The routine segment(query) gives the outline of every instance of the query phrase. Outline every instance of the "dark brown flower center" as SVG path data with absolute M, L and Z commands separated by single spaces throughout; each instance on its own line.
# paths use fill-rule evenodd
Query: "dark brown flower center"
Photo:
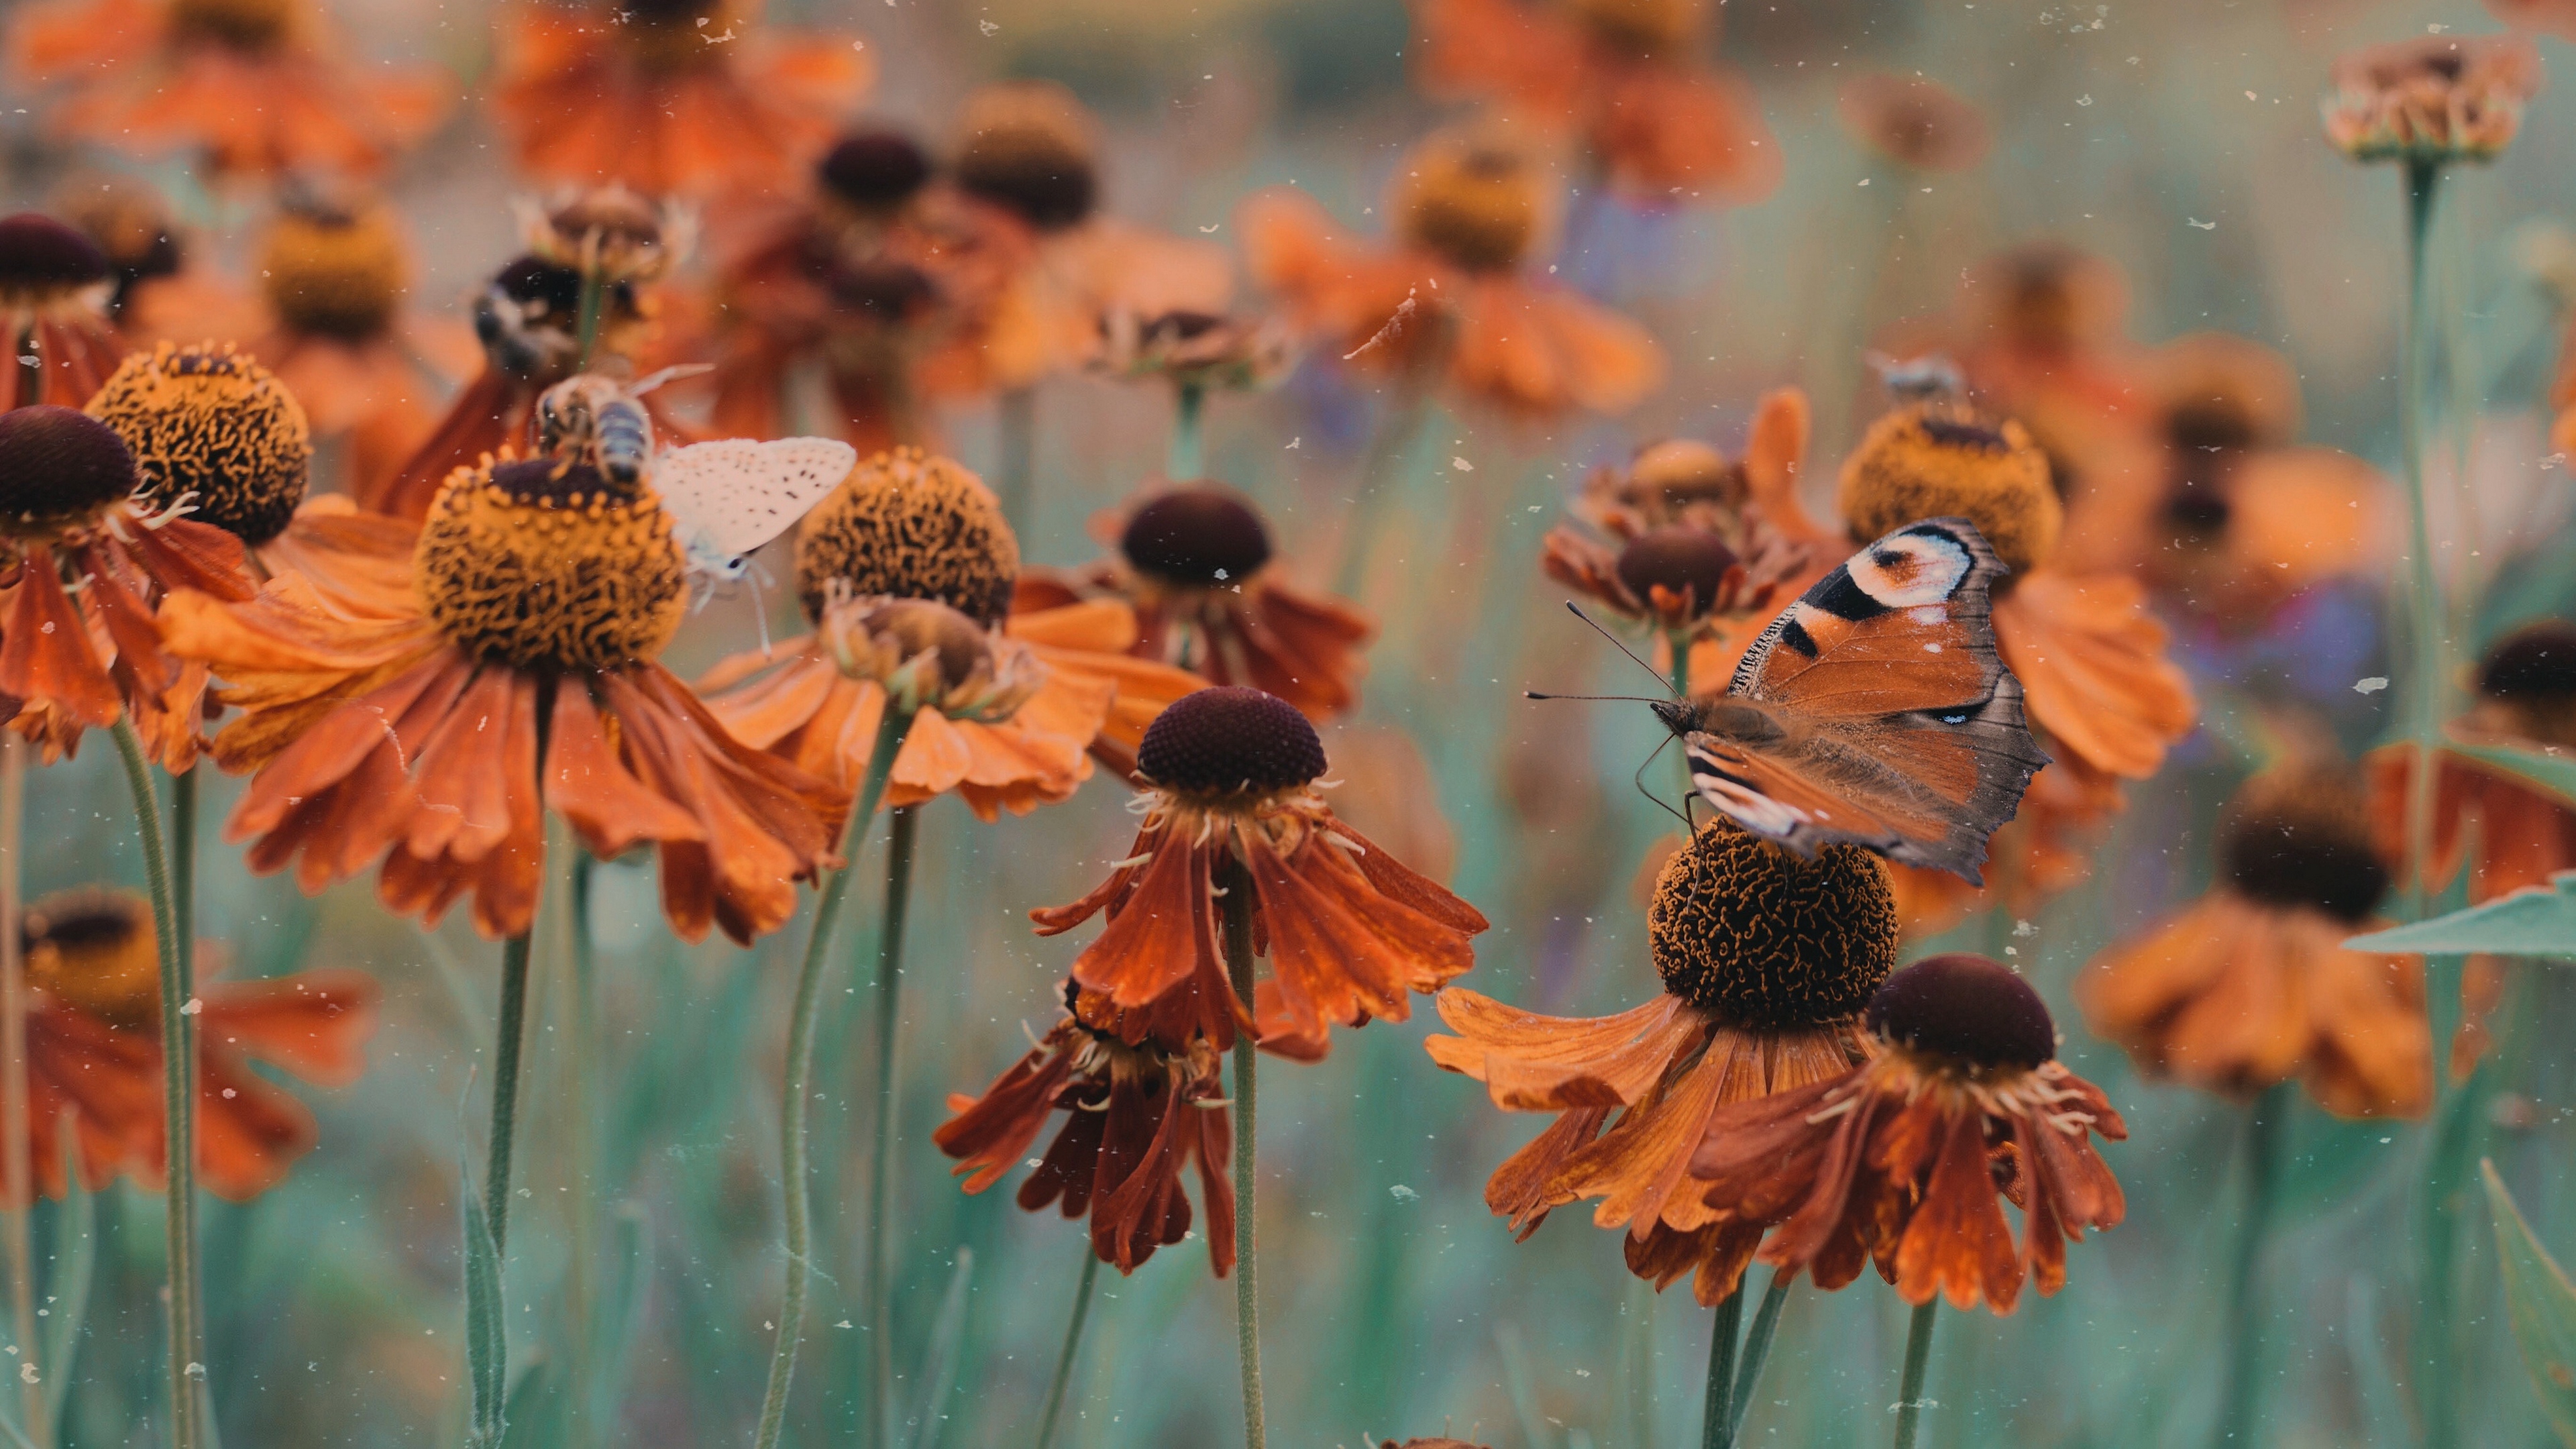
M 2163 510 L 2169 526 L 2187 536 L 2202 540 L 2213 538 L 2223 532 L 2232 516 L 2232 506 L 2222 493 L 2212 487 L 2203 486 L 2179 489 L 2170 495 Z
M 1677 595 L 1690 591 L 1697 611 L 1706 613 L 1718 597 L 1728 572 L 1739 563 L 1735 554 L 1718 535 L 1699 528 L 1676 526 L 1653 530 L 1626 544 L 1615 565 L 1619 581 L 1640 598 L 1651 600 L 1651 588 L 1658 585 Z
M 88 411 L 115 429 L 134 453 L 146 489 L 164 504 L 191 496 L 197 517 L 254 544 L 266 543 L 284 530 L 306 494 L 312 449 L 306 415 L 282 383 L 256 360 L 227 348 L 164 345 L 153 354 L 131 354 L 90 402 Z
M 2012 444 L 1999 429 L 1975 421 L 1927 414 L 1920 424 L 1925 435 L 1935 442 L 1947 447 L 1975 450 L 1984 453 L 1999 453 L 2007 451 Z
M 1866 1004 L 1893 964 L 1900 931 L 1890 880 L 1876 858 L 1854 846 L 1829 846 L 1808 862 L 1750 832 L 1721 822 L 1701 831 L 1665 865 L 1649 910 L 1649 943 L 1653 960 L 1668 992 L 1734 1025 L 1763 1030 L 1805 1029 L 1850 1018 Z
M 21 948 L 30 984 L 64 1002 L 114 1020 L 136 1023 L 151 1016 L 157 980 L 157 961 L 146 901 L 130 892 L 100 888 L 81 888 L 48 894 L 29 903 L 19 923 Z
M 1010 211 L 1040 231 L 1066 230 L 1089 218 L 1097 203 L 1098 180 L 1088 114 L 1069 90 L 1044 82 L 1010 82 L 984 88 L 969 100 L 962 126 L 963 138 L 950 168 L 959 187 Z
M 2478 673 L 2478 691 L 2492 699 L 2561 705 L 2576 700 L 2576 626 L 2555 619 L 2524 627 L 2492 647 L 2481 662 Z
M 1980 1068 L 2035 1068 L 2056 1056 L 2054 1021 L 2037 992 L 2012 969 L 1979 955 L 1954 953 L 1926 958 L 1890 975 L 1868 1004 L 1865 1020 L 1870 1029 L 1889 1042 Z
M 931 160 L 915 141 L 899 131 L 885 129 L 854 132 L 841 138 L 817 165 L 817 178 L 827 193 L 863 211 L 883 211 L 898 206 L 918 193 L 931 176 Z
M 109 279 L 113 271 L 106 255 L 96 243 L 76 229 L 51 217 L 30 212 L 0 218 L 0 297 L 60 294 Z
M 917 316 L 937 298 L 936 286 L 927 274 L 909 263 L 883 258 L 834 264 L 828 268 L 827 281 L 833 300 L 843 308 L 878 322 L 895 323 Z
M 1195 794 L 1284 791 L 1320 778 L 1328 767 L 1323 747 L 1311 723 L 1293 705 L 1251 687 L 1215 687 L 1192 692 L 1167 707 L 1148 728 L 1136 757 L 1140 773 L 1160 787 Z
M 76 409 L 41 404 L 0 412 L 0 528 L 85 516 L 134 492 L 140 481 L 135 458 L 127 443 L 108 425 Z
M 2364 820 L 2346 802 L 2350 797 L 2321 782 L 2312 786 L 2248 790 L 2220 827 L 2218 847 L 2222 872 L 2238 892 L 2266 904 L 2314 909 L 2351 924 L 2366 920 L 2392 884 L 2390 874 L 2375 851 Z
M 236 50 L 256 52 L 271 48 L 286 37 L 293 18 L 288 0 L 177 0 L 170 10 L 170 26 L 178 38 L 214 42 Z
M 1240 582 L 1270 561 L 1272 547 L 1264 520 L 1247 499 L 1219 486 L 1181 488 L 1158 496 L 1137 509 L 1120 538 L 1120 548 L 1129 563 L 1139 571 L 1169 583 L 1201 587 Z
M 263 285 L 280 319 L 296 330 L 351 342 L 366 341 L 383 333 L 393 321 L 405 281 L 405 262 L 399 237 L 386 215 L 289 215 L 272 226 L 262 250 Z
M 2216 397 L 2177 404 L 2168 411 L 2163 422 L 2168 443 L 2179 449 L 2200 452 L 2247 449 L 2261 441 L 2258 423 L 2243 404 L 2233 400 Z

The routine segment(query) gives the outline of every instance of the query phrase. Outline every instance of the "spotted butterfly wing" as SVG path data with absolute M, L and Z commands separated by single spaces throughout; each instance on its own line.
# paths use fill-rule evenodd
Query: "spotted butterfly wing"
M 1897 529 L 1854 555 L 1784 611 L 1749 647 L 1723 697 L 1656 706 L 1685 744 L 1694 785 L 1710 804 L 1745 827 L 1811 857 L 1825 844 L 1854 843 L 1908 864 L 1948 870 L 1978 885 L 1990 835 L 2013 816 L 2032 775 L 2047 762 L 2025 721 L 2021 686 L 1996 651 L 1990 616 L 1989 586 L 2005 569 L 1972 523 L 1944 517 Z
M 846 478 L 857 461 L 856 449 L 839 440 L 803 437 L 766 441 L 730 439 L 695 444 L 662 453 L 653 463 L 652 484 L 673 519 L 693 568 L 731 578 L 743 572 L 745 556 L 787 531 Z

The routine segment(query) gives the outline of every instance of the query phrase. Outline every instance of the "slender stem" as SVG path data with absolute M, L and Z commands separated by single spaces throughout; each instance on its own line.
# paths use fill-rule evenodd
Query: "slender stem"
M 196 866 L 199 797 L 198 778 L 193 767 L 172 777 L 172 833 L 169 847 L 177 941 L 176 954 L 180 992 L 184 1001 L 194 1002 Z M 190 1361 L 202 1366 L 207 1360 L 206 1342 L 207 1328 L 202 1260 L 193 1256 L 184 1286 L 189 1298 Z M 178 1039 L 187 1082 L 200 1082 L 199 1045 L 193 1020 Z M 206 1399 L 201 1408 L 202 1426 L 211 1449 L 219 1430 L 212 1406 L 210 1382 L 200 1367 L 199 1392 Z M 193 1190 L 186 1196 L 186 1237 L 192 1245 L 200 1242 L 198 1196 Z M 189 1092 L 183 1104 L 193 1156 L 197 1104 L 195 1091 Z
M 1924 1403 L 1923 1393 L 1935 1319 L 1939 1301 L 1937 1296 L 1913 1310 L 1908 1333 L 1897 1412 L 1897 1423 L 1894 1441 L 1895 1449 L 1913 1449 Z
M 807 1127 L 820 981 L 839 914 L 848 893 L 855 857 L 878 807 L 910 720 L 889 708 L 881 722 L 862 785 L 845 826 L 840 851 L 844 861 L 823 882 L 791 1010 L 781 1118 L 787 1272 L 785 1291 L 756 1438 L 759 1449 L 772 1449 L 782 1433 L 788 1393 L 797 1360 L 811 1268 L 808 1131 Z
M 1779 1320 L 1795 1276 L 1791 1269 L 1776 1270 L 1740 1352 L 1733 1399 L 1729 1409 L 1727 1444 L 1732 1445 L 1741 1434 L 1744 1421 L 1753 1402 L 1753 1394 L 1773 1342 Z
M 592 1411 L 595 1395 L 597 1282 L 593 1269 L 597 1261 L 598 1079 L 600 1068 L 594 945 L 591 932 L 591 900 L 597 861 L 584 850 L 571 849 L 564 914 L 565 956 L 571 977 L 568 1070 L 572 1128 L 569 1230 L 572 1250 L 567 1267 L 567 1315 L 572 1334 L 572 1392 L 567 1434 L 570 1445 L 595 1443 Z
M 1203 426 L 1205 390 L 1202 384 L 1185 382 L 1178 385 L 1175 422 L 1167 454 L 1166 475 L 1173 482 L 1187 482 L 1204 477 Z
M 998 403 L 998 463 L 994 487 L 1006 520 L 1017 533 L 1026 534 L 1031 520 L 1036 422 L 1035 393 L 1033 387 L 1023 386 L 1003 392 Z
M 1064 1341 L 1050 1384 L 1035 1449 L 1049 1449 L 1056 1430 L 1092 1301 L 1100 1260 L 1086 1236 L 1082 1242 L 1083 1264 Z
M 524 1042 L 531 936 L 525 932 L 504 942 L 485 1186 L 487 1219 L 496 1252 L 505 1250 L 514 1140 Z
M 1345 526 L 1333 592 L 1345 598 L 1355 597 L 1366 576 L 1369 555 L 1382 515 L 1399 490 L 1397 472 L 1421 426 L 1425 403 L 1420 388 L 1407 382 L 1382 415 L 1357 480 L 1355 500 Z
M 897 1117 L 896 1079 L 902 947 L 908 913 L 909 878 L 915 849 L 918 807 L 891 811 L 886 896 L 878 956 L 875 1080 L 865 1270 L 870 1320 L 870 1422 L 878 1431 L 872 1442 L 881 1446 L 894 1442 L 891 1286 L 887 1262 L 892 1150 Z
M 25 1362 L 35 1368 L 35 1376 L 22 1375 L 22 1410 L 29 1439 L 38 1444 L 51 1443 L 46 1388 L 40 1375 L 54 1371 L 54 1364 L 39 1362 L 30 1220 L 34 1203 L 27 1042 L 27 992 L 21 947 L 25 774 L 25 746 L 13 731 L 0 730 L 0 1058 L 0 1153 L 5 1155 L 8 1260 L 11 1279 L 12 1327 Z
M 1740 1277 L 1737 1284 L 1715 1308 L 1704 1401 L 1702 1449 L 1722 1449 L 1734 1441 L 1730 1409 L 1734 1397 L 1738 1338 L 1742 1320 L 1742 1286 Z
M 188 1354 L 196 1339 L 190 1316 L 193 1301 L 183 1285 L 193 1281 L 195 1251 L 189 1232 L 194 1163 L 189 1111 L 194 1084 L 185 1073 L 188 1056 L 184 1043 L 194 1024 L 178 958 L 177 914 L 158 802 L 147 757 L 129 718 L 119 718 L 112 731 L 133 799 L 154 914 L 159 961 L 165 1127 L 165 1223 L 169 1276 L 166 1300 L 173 1449 L 199 1449 L 201 1414 L 194 1383 L 201 1368 Z
M 1249 1032 L 1238 1031 L 1235 1042 L 1232 1099 L 1235 1121 L 1233 1173 L 1235 1192 L 1236 1277 L 1239 1351 L 1248 1449 L 1263 1449 L 1266 1438 L 1258 1324 L 1258 1286 L 1256 1240 L 1256 1048 Z M 1252 932 L 1252 883 L 1247 871 L 1230 861 L 1221 873 L 1223 941 L 1233 993 L 1247 1005 L 1255 998 Z
M 1632 1276 L 1624 1286 L 1623 1336 L 1625 1340 L 1621 1356 L 1624 1367 L 1622 1393 L 1628 1443 L 1654 1445 L 1659 1439 L 1655 1429 L 1654 1370 L 1655 1336 L 1654 1307 L 1658 1300 L 1652 1284 Z
M 2440 174 L 2437 163 L 2417 161 L 2407 165 L 2406 310 L 2400 343 L 2400 442 L 2409 521 L 2411 639 L 2417 697 L 2414 713 L 2415 768 L 2410 772 L 2406 806 L 2407 878 L 2411 883 L 2419 916 L 2430 894 L 2423 876 L 2430 851 L 2437 764 L 2435 757 L 2443 695 L 2442 611 L 2438 591 L 2424 475 L 2425 387 L 2424 330 L 2426 251 Z M 2446 1074 L 2436 1072 L 2437 1087 Z
M 587 259 L 582 268 L 577 317 L 578 371 L 586 372 L 591 369 L 601 329 L 605 306 L 605 280 L 594 257 Z
M 2273 1087 L 2254 1103 L 2247 1118 L 2245 1140 L 2247 1195 L 2233 1264 L 2221 1412 L 2214 1444 L 2251 1444 L 2258 1425 L 2261 1377 L 2257 1360 L 2261 1343 L 2258 1269 L 2276 1193 L 2277 1146 L 2282 1120 L 2291 1104 L 2287 1084 Z

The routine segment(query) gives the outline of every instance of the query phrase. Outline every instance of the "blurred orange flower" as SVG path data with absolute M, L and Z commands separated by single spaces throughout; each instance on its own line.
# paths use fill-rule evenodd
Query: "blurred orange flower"
M 29 1138 L 35 1188 L 45 1196 L 61 1198 L 69 1188 L 58 1133 L 67 1113 L 76 1136 L 83 1187 L 96 1192 L 121 1171 L 156 1189 L 165 1171 L 155 938 L 147 901 L 127 890 L 81 889 L 40 897 L 28 906 L 20 926 L 26 974 L 34 996 L 28 1015 Z M 293 1163 L 315 1147 L 319 1130 L 310 1110 L 250 1066 L 256 1059 L 319 1086 L 352 1084 L 364 1071 L 363 1047 L 375 1031 L 378 990 L 372 978 L 355 971 L 324 969 L 257 981 L 202 980 L 198 988 L 197 1173 L 206 1189 L 227 1200 L 246 1201 L 282 1182 Z
M 1971 955 L 1930 957 L 1892 975 L 1865 1014 L 1877 1048 L 1866 1063 L 1830 1079 L 1720 1109 L 1708 1123 L 1689 1168 L 1706 1207 L 1741 1231 L 1774 1228 L 1758 1257 L 1784 1271 L 1807 1271 L 1823 1290 L 1846 1286 L 1871 1260 L 1906 1302 L 1921 1306 L 1942 1295 L 1956 1308 L 2011 1313 L 2026 1277 L 2047 1295 L 2064 1286 L 2066 1242 L 2121 1222 L 2125 1196 L 2090 1139 L 2125 1140 L 2126 1125 L 2097 1088 L 2057 1062 L 2054 1026 L 2040 996 L 2007 967 Z M 2018 1247 L 2002 1208 L 2007 1199 L 2023 1211 L 2023 1242 Z
M 61 83 L 71 91 L 53 115 L 56 125 L 73 134 L 145 155 L 193 148 L 216 177 L 275 178 L 290 172 L 369 174 L 380 170 L 429 132 L 446 112 L 456 81 L 434 68 L 357 64 L 343 56 L 321 13 L 295 0 L 48 0 L 21 9 L 8 30 L 10 66 L 28 83 Z
M 2525 887 L 2546 885 L 2553 874 L 2576 867 L 2576 804 L 2502 768 L 2444 748 L 2438 753 L 2430 845 L 2417 885 L 2426 890 L 2440 890 L 2467 864 L 2469 900 L 2480 904 Z M 2477 701 L 2449 730 L 2450 740 L 2463 745 L 2498 744 L 2552 753 L 2576 748 L 2576 625 L 2554 618 L 2524 626 L 2490 647 L 2473 677 Z M 2374 828 L 2382 858 L 2401 867 L 2409 854 L 2407 812 L 2416 746 L 2398 742 L 2373 751 L 2366 759 Z
M 1873 71 L 1853 77 L 1837 90 L 1837 113 L 1848 134 L 1868 151 L 1904 166 L 1932 172 L 1966 171 L 1981 163 L 1991 146 L 1991 129 L 1978 109 L 1947 88 L 1925 77 Z
M 1649 202 L 1667 203 L 1677 195 L 1743 205 L 1762 200 L 1777 187 L 1784 165 L 1749 85 L 1698 60 L 1713 28 L 1706 0 L 1415 0 L 1417 74 L 1425 92 L 1439 98 L 1470 97 L 1492 101 L 1534 125 L 1579 136 L 1608 182 Z
M 103 311 L 115 285 L 108 258 L 93 241 L 63 222 L 30 211 L 0 218 L 0 335 L 10 348 L 12 382 L 0 400 L 12 407 L 39 404 L 77 407 L 96 391 L 126 351 Z M 13 361 L 24 355 L 40 359 L 29 388 L 30 369 Z
M 514 5 L 500 19 L 492 104 L 516 145 L 519 166 L 539 179 L 593 185 L 618 181 L 650 196 L 693 195 L 779 186 L 827 145 L 838 118 L 865 92 L 875 69 L 862 43 L 845 34 L 778 32 L 759 24 L 757 0 L 731 0 L 711 5 L 642 0 L 632 5 Z
M 1614 415 L 1634 406 L 1662 383 L 1664 353 L 1641 326 L 1554 283 L 1523 274 L 1545 227 L 1548 204 L 1535 159 L 1512 134 L 1489 127 L 1434 134 L 1406 157 L 1387 207 L 1396 220 L 1393 244 L 1372 244 L 1344 235 L 1313 198 L 1292 188 L 1265 191 L 1248 200 L 1237 214 L 1249 271 L 1258 283 L 1275 294 L 1289 322 L 1360 369 L 1420 387 L 1439 386 L 1522 421 L 1545 422 L 1579 409 Z
M 2321 104 L 2329 142 L 2356 161 L 2402 160 L 2416 164 L 2493 160 L 2517 134 L 2525 104 L 2543 88 L 2545 76 L 2536 47 L 2522 35 L 2454 36 L 2437 34 L 2365 48 L 2338 59 L 2332 70 L 2333 94 Z

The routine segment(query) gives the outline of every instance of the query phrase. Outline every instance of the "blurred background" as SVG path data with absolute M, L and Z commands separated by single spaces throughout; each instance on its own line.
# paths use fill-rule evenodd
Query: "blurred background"
M 2104 258 L 2124 281 L 2123 346 L 2222 329 L 2274 348 L 2295 367 L 2302 435 L 2394 473 L 2403 204 L 2393 169 L 2350 165 L 2321 139 L 2317 107 L 2334 57 L 2366 43 L 2498 26 L 2477 3 L 1736 0 L 1713 9 L 1708 57 L 1750 84 L 1785 167 L 1766 200 L 1724 208 L 1587 196 L 1572 170 L 1540 261 L 1562 281 L 1644 322 L 1669 354 L 1666 384 L 1625 416 L 1516 422 L 1465 406 L 1436 415 L 1358 592 L 1382 622 L 1356 713 L 1326 732 L 1344 813 L 1492 916 L 1467 985 L 1538 1011 L 1601 1015 L 1651 994 L 1639 873 L 1671 820 L 1631 782 L 1663 735 L 1643 706 L 1526 702 L 1523 688 L 1637 693 L 1637 670 L 1570 617 L 1536 559 L 1585 473 L 1659 437 L 1702 437 L 1734 456 L 1761 393 L 1795 384 L 1815 401 L 1809 505 L 1825 512 L 1835 461 L 1887 400 L 1863 354 L 1955 337 L 1985 259 L 2042 240 Z M 779 1298 L 777 1071 L 801 925 L 749 950 L 679 947 L 660 925 L 649 866 L 613 863 L 592 873 L 593 974 L 544 926 L 509 1287 L 514 1445 L 747 1443 Z M 1537 1128 L 1428 1062 L 1428 1006 L 1264 1080 L 1261 1228 L 1272 1427 L 1281 1445 L 1346 1446 L 1440 1432 L 1513 1449 L 1694 1442 L 1710 1314 L 1634 1282 L 1579 1204 L 1518 1246 L 1480 1200 L 1485 1176 Z M 2380 619 L 2396 549 L 2387 542 L 2255 631 L 2169 616 L 2203 719 L 2102 841 L 2090 878 L 2027 915 L 1972 918 L 1941 943 L 2005 947 L 2057 1009 L 2066 1060 L 2128 1113 L 2133 1137 L 2105 1151 L 2131 1200 L 2127 1224 L 2075 1249 L 2064 1293 L 1945 1324 L 1932 1367 L 1927 1442 L 2107 1448 L 2206 1443 L 2217 1412 L 2244 1109 L 2181 1087 L 2146 1083 L 2082 1026 L 2067 986 L 2084 961 L 2202 888 L 2218 802 L 2255 766 L 2276 705 L 2357 753 L 2387 733 L 2399 693 L 2352 686 L 2393 672 Z M 317 1094 L 321 1147 L 257 1202 L 206 1206 L 213 1395 L 236 1445 L 405 1445 L 457 1439 L 464 1419 L 457 1199 L 488 1084 L 495 953 L 458 920 L 427 936 L 379 911 L 365 881 L 311 899 L 204 843 L 200 933 L 229 945 L 234 975 L 359 965 L 388 993 L 365 1080 Z M 1407 67 L 1415 28 L 1399 0 L 774 2 L 763 20 L 856 35 L 877 72 L 858 114 L 903 125 L 937 150 L 971 87 L 1004 76 L 1061 80 L 1099 115 L 1105 212 L 1230 247 L 1243 197 L 1291 181 L 1369 235 L 1408 145 L 1457 109 L 1424 98 Z M 897 1357 L 913 1446 L 1010 1444 L 1031 1438 L 1082 1260 L 1074 1226 L 957 1190 L 929 1138 L 950 1092 L 978 1092 L 1055 1017 L 1052 991 L 1084 938 L 1035 939 L 1025 912 L 1080 896 L 1131 838 L 1124 791 L 1104 776 L 1070 803 L 988 826 L 948 799 L 925 810 L 904 1007 L 895 1210 Z M 2265 1444 L 2420 1443 L 2412 1334 L 2427 1271 L 2459 1274 L 2463 1444 L 2552 1442 L 2507 1332 L 2481 1205 L 2446 1268 L 2422 1262 L 2423 1218 L 2475 1191 L 2456 1157 L 2493 1156 L 2547 1244 L 2576 1247 L 2574 984 L 2538 966 L 2518 973 L 2492 1095 L 2442 1143 L 2425 1123 L 2341 1122 L 2299 1103 L 2263 1263 Z M 2549 91 L 2500 161 L 2454 173 L 2431 253 L 2447 353 L 2432 451 L 2445 564 L 2493 582 L 2455 652 L 2568 603 L 2567 474 L 2545 411 L 2561 315 L 2543 265 L 2576 210 L 2576 102 Z M 510 198 L 532 193 L 476 96 L 494 60 L 482 4 L 330 0 L 355 57 L 436 65 L 464 103 L 384 180 L 414 260 L 405 303 L 460 341 L 473 294 L 518 246 Z M 1061 1444 L 1207 1446 L 1239 1435 L 1231 1296 L 1193 1242 L 1102 1284 Z M 822 1243 L 794 1441 L 837 1442 L 856 1424 L 868 1057 L 863 964 L 878 908 L 869 869 L 822 1034 L 816 1187 Z M 1207 470 L 1259 500 L 1291 565 L 1323 584 L 1384 390 L 1320 346 L 1276 389 L 1210 400 Z M 64 1443 L 157 1443 L 159 1200 L 129 1186 L 39 1212 L 37 1240 L 57 1264 L 86 1221 L 95 1258 Z M 1746 1433 L 1751 1444 L 1872 1444 L 1888 1432 L 1905 1309 L 1868 1275 L 1843 1293 L 1796 1295 Z M 1163 470 L 1171 393 L 1073 371 L 1039 386 L 1029 561 L 1074 566 L 1101 554 L 1092 521 Z M 76 171 L 138 178 L 167 196 L 210 272 L 250 284 L 265 202 L 194 172 L 61 139 L 35 86 L 0 89 L 0 210 L 48 206 Z M 122 785 L 103 746 L 31 779 L 29 890 L 142 878 Z M 1983 113 L 1993 144 L 1972 170 L 1914 171 L 1865 150 L 1836 116 L 1839 86 L 1863 71 L 1933 78 Z M 938 414 L 941 446 L 989 477 L 1000 445 L 989 400 Z M 695 618 L 674 662 L 700 666 L 746 642 L 741 604 Z

